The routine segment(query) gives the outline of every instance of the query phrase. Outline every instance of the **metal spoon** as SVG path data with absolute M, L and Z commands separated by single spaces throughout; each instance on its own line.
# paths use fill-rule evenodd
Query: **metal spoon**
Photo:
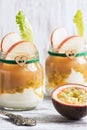
M 15 124 L 21 126 L 21 125 L 28 126 L 35 126 L 36 124 L 36 120 L 25 117 L 24 117 L 20 115 L 16 115 L 12 113 L 7 112 L 2 110 L 0 110 L 0 114 L 5 116 L 9 117 L 10 120 Z

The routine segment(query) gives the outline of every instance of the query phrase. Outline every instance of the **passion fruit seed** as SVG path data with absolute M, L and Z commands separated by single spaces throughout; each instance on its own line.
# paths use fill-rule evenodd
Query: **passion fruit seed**
M 76 105 L 82 104 L 86 104 L 87 102 L 87 91 L 85 89 L 72 87 L 71 88 L 67 88 L 62 91 L 57 95 L 58 99 L 59 99 L 64 102 L 66 103 L 73 104 L 78 104 Z

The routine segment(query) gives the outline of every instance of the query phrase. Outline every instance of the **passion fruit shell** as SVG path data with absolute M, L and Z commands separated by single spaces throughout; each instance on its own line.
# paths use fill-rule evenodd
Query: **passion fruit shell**
M 80 90 L 80 88 L 86 91 L 87 93 L 87 86 L 86 86 L 79 84 L 65 84 L 67 85 L 60 86 L 60 87 L 55 89 L 52 93 L 51 98 L 52 96 L 52 101 L 54 106 L 57 111 L 58 112 L 63 116 L 67 117 L 65 118 L 74 119 L 79 119 L 86 116 L 87 114 L 87 102 L 85 103 L 76 104 L 78 103 L 74 104 L 73 104 L 61 101 L 62 100 L 58 99 L 58 94 L 60 94 L 60 92 L 61 92 L 65 89 L 72 87 L 75 88 L 79 88 Z

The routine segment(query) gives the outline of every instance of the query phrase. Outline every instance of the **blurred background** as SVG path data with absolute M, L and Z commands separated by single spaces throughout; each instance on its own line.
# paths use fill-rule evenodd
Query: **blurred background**
M 68 32 L 70 35 L 75 34 L 75 27 L 73 23 L 73 17 L 78 9 L 81 9 L 83 13 L 83 15 L 85 26 L 85 39 L 87 36 L 87 0 L 0 0 L 0 40 L 6 33 L 11 32 L 15 32 L 19 33 L 18 26 L 16 25 L 15 18 L 16 15 L 19 10 L 23 10 L 24 13 L 28 18 L 32 26 L 34 35 L 34 40 L 36 45 L 39 50 L 41 63 L 44 64 L 45 59 L 47 54 L 47 51 L 50 45 L 50 36 L 53 30 L 57 27 L 65 27 Z

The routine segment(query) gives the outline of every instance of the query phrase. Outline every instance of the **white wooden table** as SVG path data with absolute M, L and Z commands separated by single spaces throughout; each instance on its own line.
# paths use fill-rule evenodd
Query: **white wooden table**
M 2 116 L 0 116 L 0 130 L 65 130 L 63 129 L 72 130 L 86 130 L 87 128 L 87 117 L 84 118 L 80 120 L 69 120 L 63 117 L 59 114 L 58 114 L 54 108 L 52 103 L 51 100 L 46 97 L 45 98 L 41 104 L 40 102 L 40 104 L 36 109 L 28 111 L 19 111 L 17 112 L 13 111 L 13 113 L 24 115 L 26 117 L 33 118 L 37 120 L 37 125 L 35 126 L 30 127 L 28 126 L 17 126 L 14 124 L 10 122 L 6 118 L 2 118 Z

